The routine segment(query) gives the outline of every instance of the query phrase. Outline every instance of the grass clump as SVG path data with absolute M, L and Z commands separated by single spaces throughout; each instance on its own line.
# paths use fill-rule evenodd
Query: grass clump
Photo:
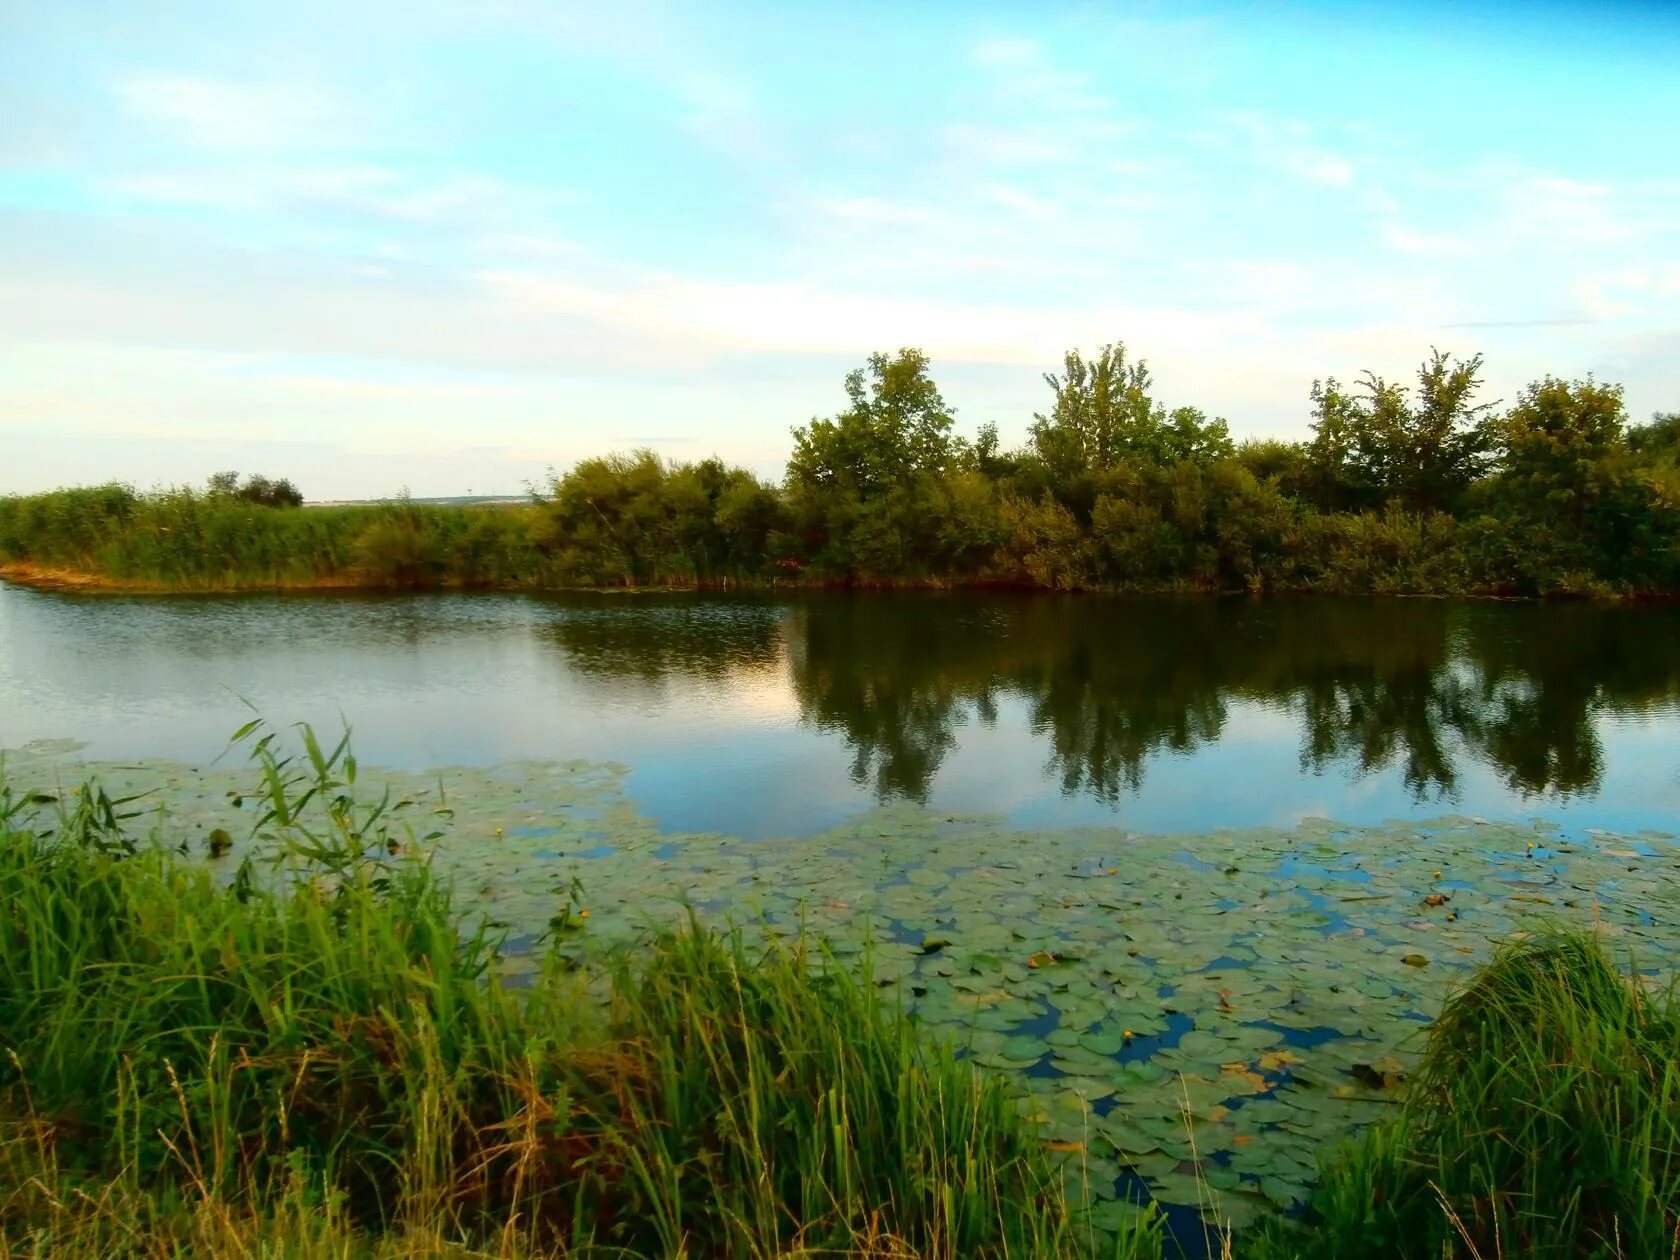
M 1669 1257 L 1680 1253 L 1680 1024 L 1671 1005 L 1652 1000 L 1637 981 L 1617 971 L 1591 935 L 1562 935 L 1507 947 L 1449 1004 L 1431 1029 L 1427 1052 L 1400 1115 L 1356 1146 L 1326 1159 L 1312 1229 L 1282 1238 L 1267 1254 L 1303 1256 L 1482 1257 Z
M 697 929 L 661 935 L 603 970 L 573 967 L 556 951 L 534 986 L 517 992 L 496 982 L 499 941 L 488 928 L 466 926 L 447 889 L 415 858 L 379 859 L 377 813 L 331 797 L 333 825 L 301 836 L 311 861 L 265 875 L 245 866 L 231 879 L 124 835 L 120 804 L 84 788 L 49 826 L 24 823 L 23 801 L 0 791 L 0 1255 L 573 1256 L 1052 1256 L 1089 1254 L 1095 1244 L 1062 1193 L 1062 1172 L 1020 1118 L 1010 1089 L 925 1044 L 877 998 L 878 989 L 798 942 L 759 946 Z M 1103 1246 L 1107 1255 L 1158 1253 L 1158 1237 L 1150 1230 Z M 268 762 L 286 828 L 302 826 L 284 798 L 297 782 Z

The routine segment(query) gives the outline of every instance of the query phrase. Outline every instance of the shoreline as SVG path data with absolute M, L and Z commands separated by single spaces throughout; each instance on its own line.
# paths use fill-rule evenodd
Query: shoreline
M 211 584 L 185 584 L 118 578 L 86 571 L 21 562 L 0 562 L 0 581 L 33 590 L 88 595 L 191 596 L 277 594 L 419 594 L 449 592 L 652 594 L 742 592 L 917 592 L 1082 595 L 1209 598 L 1298 596 L 1357 597 L 1540 603 L 1661 604 L 1680 600 L 1680 593 L 1662 592 L 1593 593 L 1561 592 L 1527 595 L 1491 590 L 1443 591 L 1342 591 L 1303 586 L 1259 591 L 1178 586 L 1132 587 L 1091 586 L 1062 589 L 1009 580 L 940 581 L 834 579 L 660 583 L 641 585 L 555 585 L 487 582 L 383 583 L 348 575 L 303 579 L 235 580 Z

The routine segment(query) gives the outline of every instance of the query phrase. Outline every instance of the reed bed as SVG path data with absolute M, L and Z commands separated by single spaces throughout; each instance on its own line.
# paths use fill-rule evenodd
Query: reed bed
M 562 584 L 562 576 L 533 532 L 537 516 L 529 507 L 452 507 L 402 502 L 302 509 L 255 504 L 241 498 L 184 489 L 139 493 L 120 484 L 0 498 L 0 570 L 24 580 L 94 583 L 113 589 L 182 592 L 273 589 L 408 589 L 454 586 L 533 586 Z

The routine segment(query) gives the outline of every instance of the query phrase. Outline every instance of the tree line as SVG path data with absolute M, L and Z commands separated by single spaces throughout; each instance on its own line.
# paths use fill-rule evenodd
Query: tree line
M 1303 442 L 1232 438 L 1226 420 L 1160 400 L 1146 363 L 1115 342 L 1090 355 L 1069 350 L 1020 449 L 1004 450 L 994 425 L 963 437 L 920 349 L 876 354 L 844 379 L 845 407 L 792 429 L 793 449 L 779 484 L 717 459 L 672 463 L 647 450 L 584 459 L 515 509 L 422 506 L 401 500 L 374 507 L 272 511 L 302 502 L 291 482 L 220 474 L 207 489 L 138 493 L 121 485 L 0 499 L 0 562 L 70 568 L 164 586 L 312 585 L 695 585 L 792 581 L 857 585 L 1015 585 L 1054 589 L 1322 591 L 1406 593 L 1637 594 L 1680 590 L 1680 412 L 1632 423 L 1619 385 L 1546 376 L 1507 405 L 1482 399 L 1482 359 L 1431 351 L 1409 384 L 1366 372 L 1355 381 L 1317 380 L 1310 388 L 1311 436 Z
M 1158 399 L 1147 365 L 1117 342 L 1088 357 L 1074 349 L 1045 380 L 1051 397 L 1019 450 L 1005 451 L 992 425 L 965 439 L 920 350 L 875 355 L 845 379 L 845 409 L 793 429 L 793 450 L 781 486 L 713 461 L 669 464 L 649 451 L 585 461 L 554 482 L 542 505 L 569 567 L 593 581 L 624 584 L 792 573 L 851 584 L 996 583 L 1055 588 L 1541 593 L 1672 590 L 1680 580 L 1680 412 L 1631 425 L 1619 386 L 1548 377 L 1527 387 L 1508 409 L 1480 399 L 1482 359 L 1431 352 L 1411 385 L 1367 373 L 1350 386 L 1332 378 L 1312 384 L 1312 436 L 1302 443 L 1232 439 L 1227 421 Z

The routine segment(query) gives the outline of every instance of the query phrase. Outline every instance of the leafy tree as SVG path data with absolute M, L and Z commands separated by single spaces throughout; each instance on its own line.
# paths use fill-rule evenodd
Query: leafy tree
M 257 505 L 271 507 L 301 507 L 304 501 L 302 494 L 291 481 L 284 479 L 273 480 L 261 475 L 247 477 L 242 484 L 237 471 L 224 471 L 213 474 L 207 481 L 206 494 L 211 498 L 238 498 Z
M 1606 470 L 1606 461 L 1623 449 L 1626 420 L 1621 388 L 1589 381 L 1572 383 L 1550 377 L 1526 387 L 1514 408 L 1495 425 L 1503 474 L 1512 482 L 1520 483 L 1526 495 L 1543 500 L 1551 508 L 1573 512 L 1593 492 Z
M 1053 482 L 1066 494 L 1076 480 L 1091 473 L 1100 473 L 1129 458 L 1164 464 L 1184 460 L 1206 461 L 1231 455 L 1233 449 L 1224 420 L 1209 420 L 1196 408 L 1182 407 L 1169 412 L 1149 395 L 1151 379 L 1145 360 L 1129 361 L 1124 342 L 1105 345 L 1089 361 L 1075 348 L 1065 354 L 1062 375 L 1047 373 L 1044 378 L 1056 395 L 1049 415 L 1036 415 L 1029 434 L 1032 451 L 1048 466 Z
M 954 418 L 930 375 L 928 358 L 920 349 L 902 348 L 895 357 L 880 352 L 870 356 L 867 369 L 856 369 L 845 378 L 849 407 L 831 420 L 816 419 L 793 430 L 794 448 L 787 475 L 791 483 L 828 489 L 850 489 L 864 496 L 907 484 L 914 476 L 944 472 L 958 449 L 951 433 Z
M 1655 413 L 1649 423 L 1629 428 L 1626 435 L 1629 448 L 1642 457 L 1674 461 L 1680 458 L 1680 412 Z
M 272 507 L 301 507 L 304 501 L 302 493 L 287 479 L 271 480 L 262 476 L 252 476 L 238 491 L 239 497 L 256 504 Z
M 1489 498 L 1495 521 L 1482 527 L 1483 534 L 1504 535 L 1507 578 L 1526 590 L 1579 589 L 1605 579 L 1643 587 L 1661 584 L 1671 558 L 1675 513 L 1663 509 L 1660 490 L 1639 468 L 1629 442 L 1621 387 L 1589 381 L 1571 382 L 1549 377 L 1528 387 L 1499 426 L 1502 475 Z M 1649 451 L 1660 446 L 1661 428 L 1654 436 L 1641 430 L 1641 444 Z
M 1313 384 L 1314 434 L 1310 449 L 1318 482 L 1315 493 L 1321 505 L 1335 510 L 1375 507 L 1393 499 L 1420 513 L 1449 508 L 1486 469 L 1490 442 L 1488 413 L 1495 404 L 1474 402 L 1482 361 L 1480 354 L 1455 363 L 1451 355 L 1435 349 L 1419 369 L 1416 393 L 1367 371 L 1353 391 L 1347 391 L 1333 378 Z

